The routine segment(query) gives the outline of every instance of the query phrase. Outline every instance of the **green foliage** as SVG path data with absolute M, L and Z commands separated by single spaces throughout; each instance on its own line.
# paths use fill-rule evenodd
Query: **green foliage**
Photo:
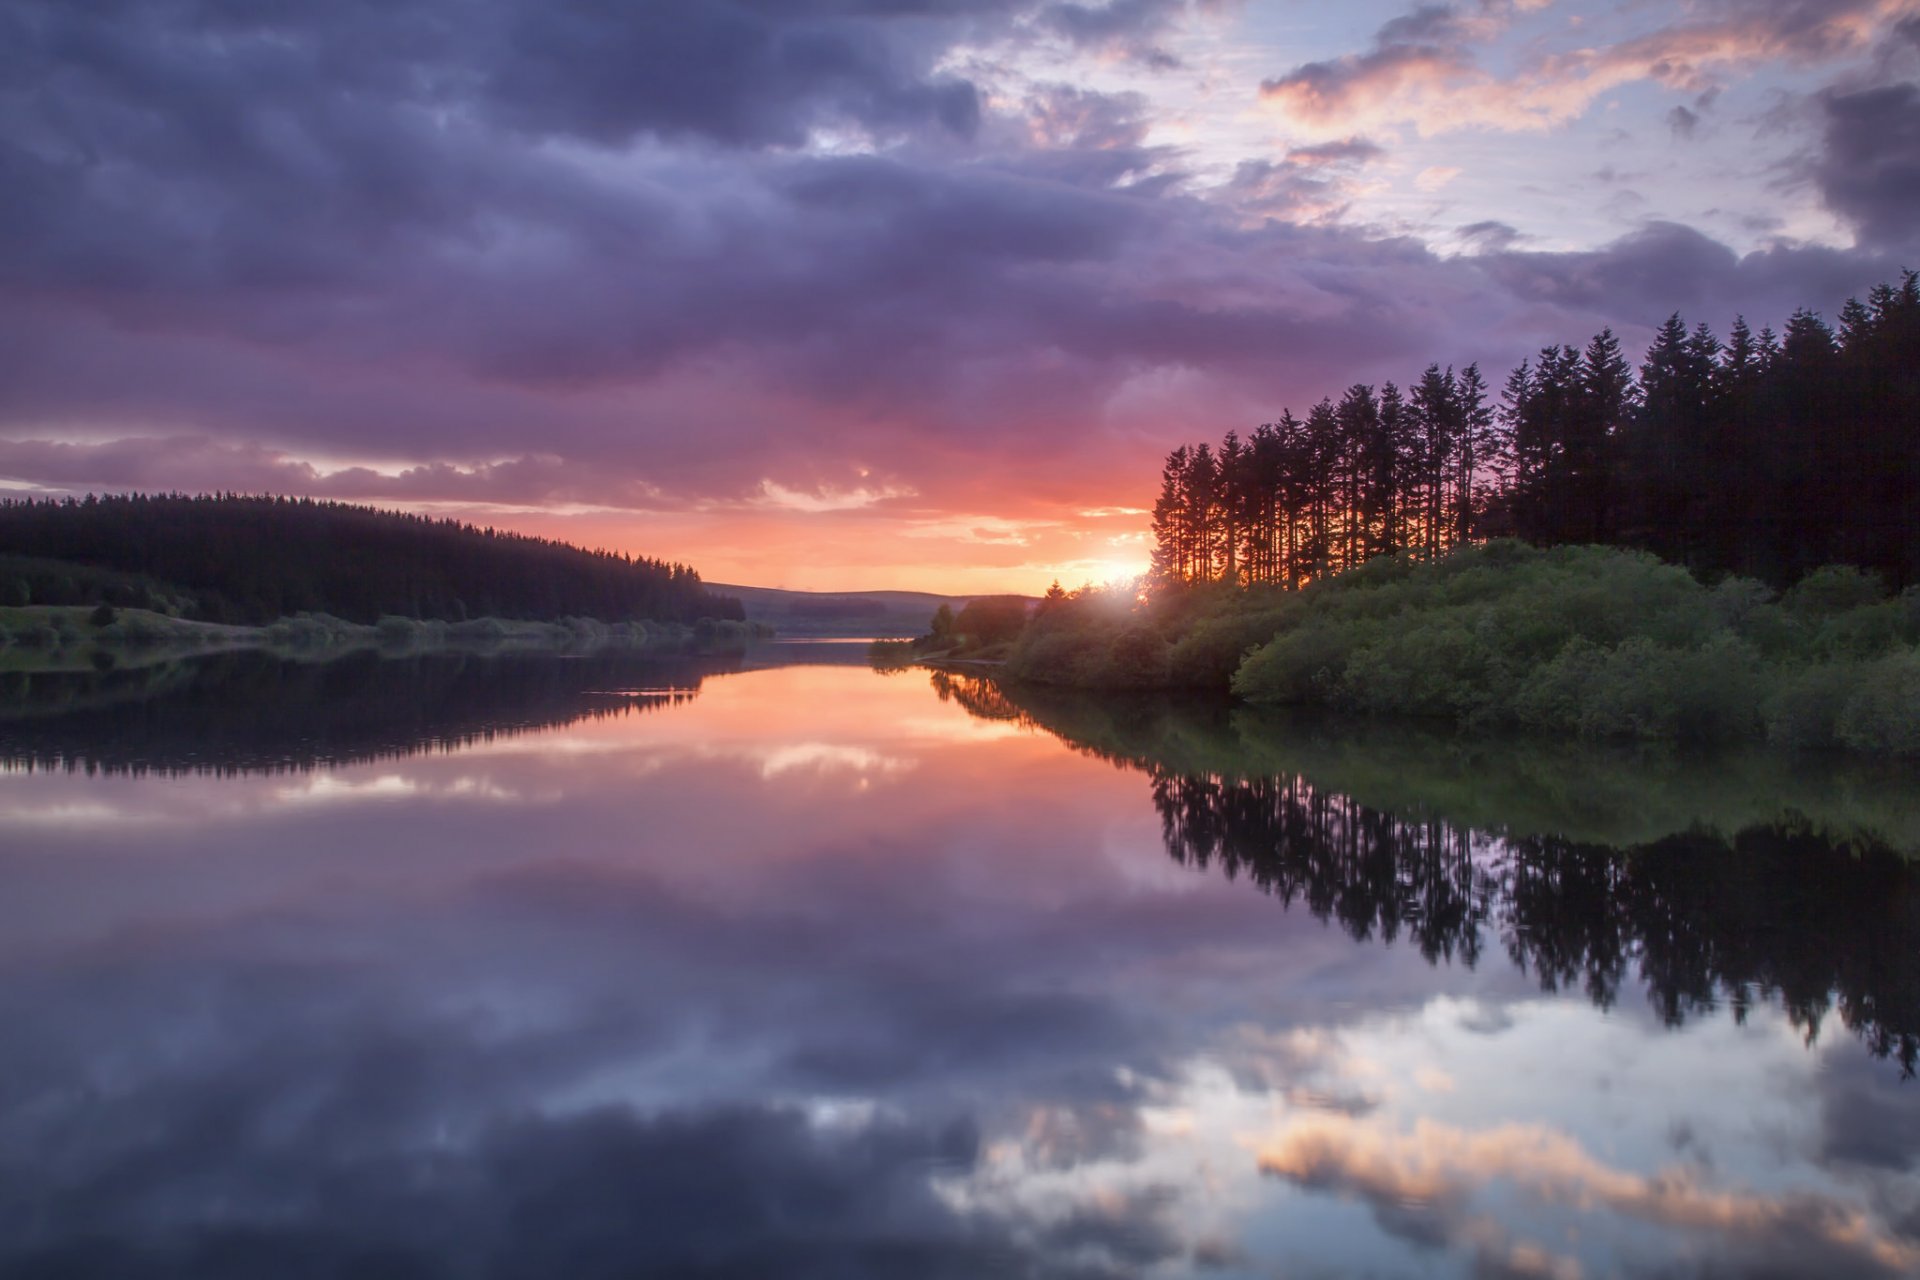
M 1859 679 L 1835 720 L 1835 736 L 1843 746 L 1862 752 L 1908 756 L 1920 755 L 1920 652 L 1910 648 L 1863 666 Z
M 1291 607 L 1213 613 L 1197 618 L 1170 648 L 1170 683 L 1186 687 L 1227 689 L 1248 652 L 1287 628 L 1297 610 Z
M 1108 647 L 1106 656 L 1107 682 L 1111 687 L 1132 688 L 1161 688 L 1167 686 L 1169 675 L 1169 645 L 1154 629 L 1144 624 L 1130 627 L 1116 635 Z
M 1367 714 L 1428 717 L 1475 729 L 1514 725 L 1577 738 L 1723 742 L 1766 740 L 1789 747 L 1919 754 L 1920 590 L 1887 600 L 1875 577 L 1846 569 L 1821 569 L 1776 603 L 1763 583 L 1736 577 L 1711 586 L 1647 553 L 1582 545 L 1541 549 L 1499 540 L 1430 561 L 1387 556 L 1293 592 L 1239 591 L 1208 586 L 1164 593 L 1149 606 L 1098 598 L 1068 600 L 1038 616 L 1013 649 L 1007 674 L 1019 681 L 1099 688 L 1143 688 L 1165 662 L 1160 687 L 1227 688 L 1252 704 L 1328 707 Z
M 1886 601 L 1876 579 L 1851 569 L 1820 570 L 1774 606 L 1761 584 L 1734 578 L 1711 588 L 1646 554 L 1591 547 L 1562 547 L 1545 552 L 1494 543 L 1411 569 L 1396 562 L 1350 586 L 1342 576 L 1306 591 L 1307 618 L 1247 658 L 1233 689 L 1252 702 L 1332 705 L 1368 712 L 1435 716 L 1468 725 L 1518 724 L 1579 737 L 1733 741 L 1765 736 L 1785 745 L 1911 753 L 1920 734 L 1920 712 L 1906 693 L 1904 663 L 1915 661 L 1908 602 Z M 1837 659 L 1873 659 L 1881 703 L 1871 703 L 1854 690 L 1865 669 Z
M 405 644 L 414 641 L 419 633 L 419 627 L 414 619 L 396 615 L 384 615 L 377 621 L 376 630 L 382 643 L 391 644 Z
M 967 637 L 976 646 L 981 647 L 1013 641 L 1021 632 L 1027 623 L 1028 607 L 1026 599 L 1018 596 L 988 596 L 969 601 L 953 620 L 951 631 Z
M 1885 587 L 1879 576 L 1850 565 L 1829 565 L 1813 570 L 1783 595 L 1782 603 L 1791 613 L 1812 618 L 1825 618 L 1876 603 L 1885 597 Z

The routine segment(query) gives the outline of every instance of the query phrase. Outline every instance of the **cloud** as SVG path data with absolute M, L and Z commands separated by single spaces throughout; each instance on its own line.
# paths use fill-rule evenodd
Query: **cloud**
M 108 8 L 28 1 L 0 13 L 0 184 L 0 477 L 29 486 L 265 489 L 387 501 L 636 512 L 741 510 L 767 494 L 915 493 L 928 510 L 1044 519 L 1095 506 L 1132 506 L 1165 446 L 1441 359 L 1509 363 L 1541 344 L 1687 307 L 1781 316 L 1884 279 L 1881 238 L 1851 259 L 1798 250 L 1734 268 L 1724 247 L 1667 236 L 1672 277 L 1602 278 L 1603 264 L 1646 259 L 1640 242 L 1558 257 L 1512 253 L 1518 241 L 1478 239 L 1472 264 L 1442 257 L 1417 240 L 1344 224 L 1378 176 L 1386 142 L 1330 115 L 1325 135 L 1215 169 L 1152 139 L 1166 114 L 1150 97 L 991 75 L 973 51 L 1036 36 L 1105 59 L 1112 41 L 1154 42 L 1213 7 L 1184 4 L 1048 5 L 1012 0 L 738 0 L 631 7 L 495 3 L 253 8 L 177 0 Z M 1476 65 L 1478 43 L 1524 19 L 1525 5 L 1418 8 L 1381 28 L 1379 49 Z M 1896 166 L 1886 158 L 1833 173 L 1829 201 L 1877 202 L 1876 230 L 1898 223 Z M 873 504 L 821 511 L 790 502 L 785 517 L 871 547 Z M 733 576 L 797 543 L 791 527 L 734 550 Z M 1709 277 L 1742 287 L 1722 302 L 1691 290 Z M 1834 25 L 1801 14 L 1805 47 Z M 1770 5 L 1762 16 L 1784 32 L 1793 13 Z M 1699 21 L 1732 23 L 1738 12 L 1714 6 Z
M 1459 227 L 1457 234 L 1477 251 L 1506 251 L 1525 238 L 1517 229 L 1506 223 L 1495 220 L 1484 220 Z
M 1556 1260 L 1534 1247 L 1508 1240 L 1477 1213 L 1478 1199 L 1497 1181 L 1536 1201 L 1608 1212 L 1646 1223 L 1720 1239 L 1739 1253 L 1785 1273 L 1896 1276 L 1920 1265 L 1920 1247 L 1896 1236 L 1862 1210 L 1813 1192 L 1762 1193 L 1711 1188 L 1691 1169 L 1671 1169 L 1649 1177 L 1602 1164 L 1571 1138 L 1542 1126 L 1509 1124 L 1477 1132 L 1423 1119 L 1405 1134 L 1321 1115 L 1295 1124 L 1260 1152 L 1261 1171 L 1309 1189 L 1355 1198 L 1368 1205 L 1382 1228 L 1420 1246 L 1464 1246 L 1542 1275 L 1579 1274 L 1573 1259 Z
M 1326 166 L 1369 163 L 1383 157 L 1386 153 L 1384 149 L 1369 139 L 1356 136 L 1318 144 L 1292 147 L 1287 153 L 1288 161 L 1297 165 Z
M 1377 32 L 1373 47 L 1366 52 L 1302 65 L 1280 77 L 1262 82 L 1261 95 L 1296 120 L 1321 125 L 1363 117 L 1367 104 L 1462 80 L 1475 74 L 1470 46 L 1485 33 L 1485 26 L 1445 5 L 1425 5 L 1388 22 Z
M 1824 122 L 1824 144 L 1814 163 L 1814 179 L 1828 207 L 1854 225 L 1863 244 L 1894 247 L 1911 244 L 1920 228 L 1920 85 L 1902 83 L 1848 93 L 1829 91 L 1818 99 Z
M 1548 36 L 1507 76 L 1484 67 L 1480 52 L 1510 27 L 1518 15 L 1513 7 L 1424 5 L 1383 25 L 1366 51 L 1301 65 L 1261 84 L 1262 99 L 1299 124 L 1325 129 L 1404 124 L 1429 134 L 1470 127 L 1518 131 L 1548 129 L 1579 117 L 1602 95 L 1625 84 L 1650 82 L 1692 94 L 1713 93 L 1720 73 L 1739 74 L 1769 62 L 1808 66 L 1869 50 L 1912 11 L 1910 0 L 1771 0 L 1758 4 L 1717 0 L 1698 9 L 1699 16 L 1607 42 L 1555 51 Z
M 1039 9 L 1038 24 L 1083 48 L 1120 55 L 1158 70 L 1170 70 L 1180 65 L 1177 58 L 1153 42 L 1192 7 L 1187 0 L 1109 0 L 1099 5 L 1071 2 L 1050 3 Z

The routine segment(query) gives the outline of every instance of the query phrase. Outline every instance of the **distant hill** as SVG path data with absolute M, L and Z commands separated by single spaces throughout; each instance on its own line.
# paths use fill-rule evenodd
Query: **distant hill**
M 952 596 L 906 591 L 811 592 L 713 583 L 709 589 L 742 602 L 747 621 L 768 623 L 782 636 L 905 638 L 927 633 L 931 619 L 943 603 L 957 613 L 976 596 Z
M 257 624 L 301 612 L 324 612 L 363 624 L 387 615 L 451 621 L 487 616 L 543 622 L 568 617 L 691 624 L 705 618 L 738 619 L 741 604 L 710 592 L 690 567 L 460 523 L 342 503 L 270 497 L 134 494 L 59 501 L 0 501 L 0 605 L 105 603 L 158 608 L 209 621 Z

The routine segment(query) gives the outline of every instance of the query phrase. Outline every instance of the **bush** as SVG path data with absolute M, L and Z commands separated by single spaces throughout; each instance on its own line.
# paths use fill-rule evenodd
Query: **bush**
M 1792 613 L 1811 618 L 1822 618 L 1879 602 L 1886 595 L 1885 585 L 1878 576 L 1849 565 L 1828 565 L 1810 572 L 1789 590 L 1782 599 L 1783 606 Z
M 499 619 L 490 616 L 449 624 L 448 635 L 457 639 L 484 641 L 499 641 L 507 636 L 507 628 Z
M 970 638 L 975 646 L 983 647 L 1012 641 L 1020 635 L 1027 622 L 1028 603 L 1024 598 L 1016 596 L 990 596 L 969 601 L 955 618 L 951 628 L 953 632 Z
M 1339 693 L 1341 701 L 1362 710 L 1472 721 L 1486 720 L 1504 700 L 1506 680 L 1497 670 L 1496 655 L 1473 632 L 1451 621 L 1432 625 L 1419 625 L 1393 631 L 1354 652 L 1346 663 Z
M 1107 686 L 1123 688 L 1161 688 L 1167 685 L 1169 674 L 1169 645 L 1155 630 L 1145 625 L 1135 625 L 1120 633 L 1110 644 L 1107 654 Z
M 1109 629 L 1035 625 L 1023 636 L 1007 659 L 1007 672 L 1013 679 L 1081 687 L 1098 687 L 1105 665 L 1104 656 L 1114 638 Z
M 1683 569 L 1641 552 L 1574 546 L 1543 550 L 1505 541 L 1464 549 L 1431 563 L 1392 556 L 1287 593 L 1206 584 L 1165 592 L 1144 608 L 1113 595 L 1056 599 L 1028 625 L 1013 649 L 1006 672 L 1015 679 L 1090 687 L 1138 687 L 1158 677 L 1168 687 L 1221 687 L 1254 703 L 1338 706 L 1373 714 L 1433 716 L 1471 727 L 1517 725 L 1586 738 L 1636 738 L 1710 742 L 1765 738 L 1786 745 L 1907 753 L 1920 731 L 1913 672 L 1920 663 L 1920 589 L 1886 600 L 1877 579 L 1852 569 L 1821 569 L 1776 603 L 1763 583 L 1734 577 L 1707 588 Z
M 1516 718 L 1526 725 L 1594 738 L 1630 737 L 1710 742 L 1752 737 L 1759 724 L 1760 671 L 1758 653 L 1737 638 L 1723 635 L 1699 649 L 1671 648 L 1639 636 L 1609 650 L 1579 639 L 1550 662 L 1531 672 L 1512 699 Z
M 1920 653 L 1910 649 L 1870 663 L 1860 669 L 1858 682 L 1835 721 L 1835 736 L 1842 745 L 1857 751 L 1907 756 L 1920 755 Z
M 1248 656 L 1231 683 L 1233 693 L 1254 702 L 1280 705 L 1333 702 L 1341 690 L 1347 661 L 1364 641 L 1356 628 L 1311 623 L 1277 637 Z
M 115 608 L 111 604 L 103 603 L 92 610 L 88 619 L 90 625 L 96 628 L 111 626 L 115 621 L 117 616 Z
M 1837 726 L 1840 715 L 1860 680 L 1860 666 L 1850 662 L 1827 662 L 1790 670 L 1775 671 L 1772 690 L 1766 695 L 1761 710 L 1766 739 L 1774 744 L 1796 749 L 1826 749 L 1839 745 Z
M 415 620 L 402 616 L 389 614 L 380 617 L 375 625 L 380 641 L 385 644 L 401 644 L 410 643 L 415 640 L 419 633 L 419 627 Z
M 1293 621 L 1297 609 L 1267 609 L 1251 612 L 1237 612 L 1205 617 L 1197 621 L 1170 649 L 1169 679 L 1174 685 L 1227 690 L 1248 652 L 1270 640 Z

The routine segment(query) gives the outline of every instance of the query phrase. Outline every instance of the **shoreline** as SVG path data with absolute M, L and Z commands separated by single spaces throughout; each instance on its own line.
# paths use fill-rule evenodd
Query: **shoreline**
M 389 616 L 374 624 L 354 623 L 327 614 L 303 613 L 258 626 L 188 620 L 142 609 L 113 609 L 111 621 L 97 622 L 94 606 L 28 606 L 0 607 L 0 672 L 44 673 L 137 668 L 221 653 L 256 650 L 295 660 L 326 660 L 368 650 L 399 656 L 438 652 L 485 654 L 520 652 L 587 653 L 610 649 L 665 652 L 741 646 L 775 638 L 764 625 L 706 618 L 693 625 L 662 622 L 609 623 L 584 617 L 542 622 L 487 617 L 454 623 Z

